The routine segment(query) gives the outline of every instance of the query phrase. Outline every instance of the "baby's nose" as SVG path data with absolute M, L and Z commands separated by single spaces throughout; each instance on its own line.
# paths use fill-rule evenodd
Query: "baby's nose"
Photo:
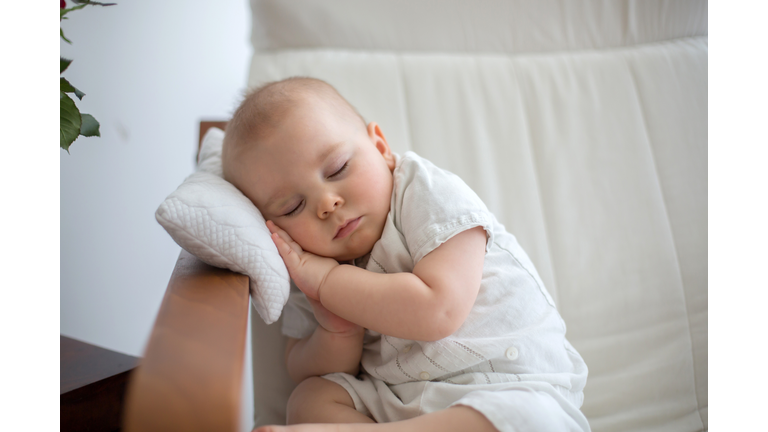
M 322 218 L 326 218 L 338 208 L 343 202 L 343 201 L 340 197 L 332 195 L 328 195 L 321 201 L 320 206 L 318 210 L 318 215 Z

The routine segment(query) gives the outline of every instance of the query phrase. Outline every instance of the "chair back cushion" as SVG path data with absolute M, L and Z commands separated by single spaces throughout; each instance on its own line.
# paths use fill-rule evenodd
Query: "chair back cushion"
M 707 429 L 707 3 L 698 1 L 595 1 L 574 3 L 559 1 L 377 1 L 252 0 L 255 50 L 249 76 L 249 86 L 297 75 L 317 77 L 335 86 L 368 120 L 378 122 L 394 151 L 411 150 L 465 179 L 530 255 L 568 326 L 567 337 L 586 360 L 590 370 L 583 409 L 594 431 L 689 431 Z

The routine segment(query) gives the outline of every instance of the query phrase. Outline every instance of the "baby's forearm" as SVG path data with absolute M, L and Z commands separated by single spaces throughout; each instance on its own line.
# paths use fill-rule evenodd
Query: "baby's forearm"
M 364 329 L 361 328 L 351 332 L 341 333 L 335 333 L 325 330 L 322 326 L 318 326 L 314 333 L 308 337 L 300 340 L 288 351 L 286 361 L 289 376 L 298 383 L 311 376 L 321 376 L 329 373 L 340 372 L 345 372 L 353 375 L 357 375 L 362 352 Z
M 454 325 L 456 321 L 451 315 L 452 311 L 445 300 L 445 296 L 422 281 L 419 277 L 412 273 L 379 274 L 348 265 L 342 265 L 335 268 L 328 276 L 320 293 L 320 300 L 327 309 L 341 317 L 364 327 L 384 334 L 406 339 L 427 341 L 440 339 L 449 335 L 455 330 Z

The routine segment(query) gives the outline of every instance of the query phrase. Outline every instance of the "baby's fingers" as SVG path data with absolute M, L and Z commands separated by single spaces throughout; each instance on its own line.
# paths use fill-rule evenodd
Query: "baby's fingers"
M 266 224 L 268 228 L 271 233 L 276 233 L 279 229 L 271 220 L 267 220 L 266 223 Z
M 292 239 L 288 233 L 277 226 L 271 221 L 267 221 L 267 226 L 272 234 L 277 234 L 282 240 L 288 244 L 297 252 L 303 252 L 303 249 Z
M 271 237 L 277 248 L 289 271 L 299 265 L 300 261 L 299 254 L 292 246 L 280 237 L 277 233 L 273 233 Z

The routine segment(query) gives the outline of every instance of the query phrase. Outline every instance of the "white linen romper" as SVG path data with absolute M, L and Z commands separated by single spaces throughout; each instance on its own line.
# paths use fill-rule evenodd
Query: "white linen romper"
M 360 374 L 356 377 L 341 372 L 323 376 L 344 387 L 354 400 L 355 408 L 378 422 L 398 421 L 457 405 L 469 406 L 484 414 L 499 431 L 590 431 L 589 424 L 580 410 L 588 367 L 565 337 L 566 327 L 532 263 L 515 239 L 494 217 L 475 193 L 457 176 L 439 168 L 412 152 L 397 155 L 390 211 L 381 239 L 375 244 L 370 255 L 355 264 L 377 273 L 411 272 L 420 259 L 458 233 L 482 225 L 488 235 L 481 286 L 475 304 L 463 325 L 450 337 L 432 342 L 406 340 L 366 330 Z M 284 311 L 283 332 L 288 337 L 303 338 L 311 335 L 318 324 L 304 295 L 294 288 Z

